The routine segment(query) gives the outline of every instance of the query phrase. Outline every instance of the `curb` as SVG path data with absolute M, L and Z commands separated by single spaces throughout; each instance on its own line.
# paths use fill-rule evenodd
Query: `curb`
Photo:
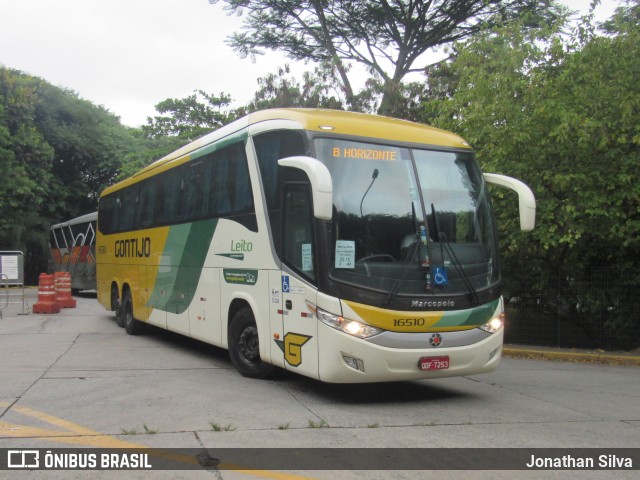
M 542 347 L 538 348 L 525 348 L 504 346 L 502 352 L 505 357 L 516 358 L 554 360 L 558 361 L 579 362 L 615 365 L 640 366 L 640 356 L 632 353 L 628 354 L 612 354 L 604 352 L 594 351 L 567 350 L 547 349 Z

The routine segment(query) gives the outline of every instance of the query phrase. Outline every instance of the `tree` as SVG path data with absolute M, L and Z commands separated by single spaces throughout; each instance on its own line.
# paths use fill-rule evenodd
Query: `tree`
M 515 17 L 526 17 L 525 25 L 555 18 L 563 12 L 552 0 L 508 0 L 496 1 L 474 0 L 360 0 L 347 2 L 338 0 L 225 0 L 231 13 L 245 14 L 244 32 L 233 33 L 228 43 L 244 57 L 260 54 L 265 49 L 284 51 L 291 59 L 330 64 L 334 67 L 349 109 L 364 110 L 354 86 L 349 69 L 352 63 L 364 66 L 383 94 L 377 113 L 391 115 L 403 111 L 403 79 L 410 73 L 423 72 L 429 61 L 425 54 L 445 45 L 468 38 L 485 28 Z
M 133 175 L 150 164 L 183 146 L 186 142 L 175 136 L 158 136 L 151 138 L 143 131 L 144 126 L 141 128 L 135 129 L 132 133 L 136 141 L 136 148 L 122 156 L 122 163 L 117 173 L 117 181 L 123 180 Z
M 47 240 L 50 225 L 95 210 L 100 191 L 115 180 L 123 158 L 139 146 L 129 129 L 120 125 L 118 118 L 106 110 L 78 97 L 75 93 L 53 86 L 43 80 L 0 66 L 0 169 L 4 174 L 0 178 L 0 249 L 24 250 L 26 261 L 25 276 L 27 282 L 34 283 L 39 273 L 46 271 L 48 254 Z
M 50 171 L 53 176 L 49 200 L 50 205 L 55 195 L 60 208 L 51 210 L 51 215 L 81 214 L 95 209 L 101 191 L 107 186 L 115 182 L 124 155 L 135 148 L 135 143 L 130 130 L 120 124 L 117 117 L 101 107 L 79 98 L 72 92 L 41 82 L 39 87 L 36 115 L 34 119 L 36 128 L 53 149 L 54 155 Z
M 517 295 L 537 294 L 547 299 L 560 300 L 566 310 L 586 326 L 604 323 L 613 331 L 628 333 L 618 337 L 637 342 L 637 320 L 629 293 L 640 287 L 637 259 L 640 253 L 640 172 L 640 116 L 640 30 L 637 22 L 626 23 L 610 36 L 583 36 L 570 43 L 556 31 L 542 30 L 533 35 L 525 33 L 518 25 L 492 33 L 486 33 L 458 48 L 456 59 L 440 71 L 442 82 L 432 85 L 439 97 L 426 103 L 426 114 L 439 126 L 457 131 L 473 145 L 485 170 L 509 174 L 524 180 L 536 193 L 538 206 L 536 231 L 526 235 L 517 233 L 515 200 L 498 191 L 497 207 L 509 289 Z M 609 269 L 615 269 L 615 281 L 603 278 Z M 446 89 L 446 80 L 454 81 L 455 89 Z M 578 30 L 583 33 L 593 29 L 583 26 Z
M 221 127 L 234 120 L 237 116 L 235 111 L 228 108 L 231 102 L 231 97 L 227 94 L 221 93 L 217 96 L 197 89 L 193 94 L 181 99 L 168 98 L 157 104 L 155 108 L 162 115 L 147 118 L 147 125 L 142 127 L 143 132 L 150 138 L 157 138 L 165 136 L 175 136 L 183 145 L 211 131 Z
M 279 68 L 277 72 L 269 74 L 257 80 L 259 88 L 254 95 L 254 99 L 246 106 L 246 111 L 250 112 L 270 108 L 322 108 L 345 109 L 339 95 L 334 89 L 331 66 L 323 65 L 316 67 L 313 72 L 303 72 L 301 83 L 291 75 L 289 65 Z
M 138 155 L 126 162 L 124 171 L 131 173 L 136 168 L 142 168 L 152 161 L 203 135 L 219 128 L 250 112 L 271 108 L 325 108 L 342 109 L 343 105 L 336 92 L 330 65 L 319 65 L 313 71 L 303 73 L 301 82 L 291 75 L 289 66 L 279 67 L 276 73 L 270 73 L 257 80 L 259 87 L 251 101 L 245 106 L 230 109 L 231 97 L 223 92 L 218 97 L 197 89 L 192 95 L 181 99 L 168 98 L 157 104 L 155 109 L 161 114 L 147 120 L 148 124 L 142 127 L 143 137 L 156 141 L 143 156 Z

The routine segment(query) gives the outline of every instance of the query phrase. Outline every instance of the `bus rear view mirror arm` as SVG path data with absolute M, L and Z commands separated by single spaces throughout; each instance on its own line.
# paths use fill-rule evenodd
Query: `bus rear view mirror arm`
M 319 219 L 324 220 L 331 220 L 332 216 L 333 204 L 332 197 L 333 191 L 331 174 L 326 166 L 318 160 L 310 157 L 300 156 L 295 156 L 278 160 L 279 165 L 285 167 L 297 168 L 305 172 L 311 183 L 314 209 L 314 216 Z
M 508 188 L 514 191 L 518 194 L 519 204 L 520 226 L 522 231 L 530 231 L 534 229 L 535 223 L 536 204 L 535 197 L 531 189 L 523 182 L 514 178 L 500 174 L 484 173 L 484 178 L 487 183 Z

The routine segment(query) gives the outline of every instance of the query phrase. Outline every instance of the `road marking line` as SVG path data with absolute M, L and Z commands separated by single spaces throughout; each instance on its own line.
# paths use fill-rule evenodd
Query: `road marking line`
M 152 447 L 126 441 L 88 429 L 72 422 L 26 407 L 0 402 L 0 408 L 10 407 L 10 411 L 39 420 L 55 427 L 59 427 L 64 430 L 56 430 L 19 425 L 0 420 L 0 437 L 28 438 L 39 439 L 68 444 L 90 446 L 95 448 L 148 449 Z M 243 465 L 220 463 L 219 468 L 225 470 L 231 470 L 248 475 L 279 480 L 312 480 L 311 478 L 291 474 L 261 470 L 247 470 Z M 161 450 L 156 449 L 150 455 L 170 460 L 193 465 L 197 465 L 198 461 L 191 456 L 175 454 Z

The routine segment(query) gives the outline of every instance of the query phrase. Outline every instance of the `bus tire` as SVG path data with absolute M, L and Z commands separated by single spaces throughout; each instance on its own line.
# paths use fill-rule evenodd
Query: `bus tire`
M 124 328 L 123 314 L 120 306 L 116 311 L 116 318 L 115 316 L 116 323 L 120 328 Z
M 127 334 L 132 335 L 137 335 L 142 333 L 144 325 L 133 317 L 133 303 L 131 293 L 129 290 L 126 290 L 123 296 L 121 311 L 121 315 L 125 330 Z
M 118 303 L 115 309 L 115 317 L 116 323 L 119 327 L 124 328 L 124 313 L 123 308 L 121 302 L 118 302 Z
M 117 290 L 112 286 L 111 297 L 111 306 L 115 313 L 115 317 L 116 323 L 120 328 L 124 327 L 123 314 L 122 304 L 119 298 Z
M 254 316 L 249 307 L 244 307 L 237 312 L 232 319 L 230 324 L 228 336 L 229 354 L 231 362 L 241 375 L 251 378 L 263 379 L 269 376 L 273 370 L 273 366 L 265 363 L 261 361 L 259 353 L 258 332 Z

